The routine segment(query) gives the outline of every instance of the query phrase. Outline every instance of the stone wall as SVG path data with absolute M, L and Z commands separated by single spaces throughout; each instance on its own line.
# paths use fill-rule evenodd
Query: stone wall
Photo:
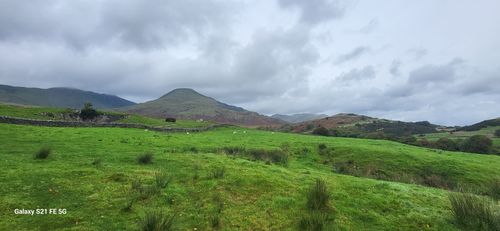
M 139 124 L 117 123 L 110 123 L 104 122 L 98 123 L 92 122 L 70 121 L 39 120 L 21 118 L 5 116 L 0 116 L 0 123 L 16 124 L 23 125 L 45 126 L 52 127 L 107 127 L 126 128 L 149 129 L 147 130 L 166 132 L 197 132 L 211 130 L 218 127 L 228 126 L 226 125 L 213 125 L 208 127 L 202 128 L 167 128 L 155 127 L 144 125 Z

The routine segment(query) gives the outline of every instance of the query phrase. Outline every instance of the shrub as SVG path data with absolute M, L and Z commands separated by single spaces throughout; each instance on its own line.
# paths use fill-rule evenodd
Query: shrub
M 91 103 L 85 103 L 83 109 L 81 109 L 80 114 L 80 118 L 85 121 L 86 120 L 91 120 L 97 118 L 100 114 L 99 112 L 94 109 Z
M 328 128 L 327 130 L 325 127 L 320 126 L 316 128 L 312 131 L 312 134 L 317 135 L 324 136 L 328 136 L 329 134 Z
M 37 151 L 34 155 L 34 158 L 37 159 L 44 159 L 48 158 L 48 157 L 51 153 L 52 152 L 51 148 L 47 147 L 43 147 Z
M 166 119 L 165 117 L 165 122 L 175 123 L 176 122 L 176 118 L 168 117 Z
M 500 129 L 496 129 L 498 130 L 495 130 L 494 135 L 495 137 L 499 137 L 500 139 Z
M 169 177 L 166 173 L 161 171 L 157 171 L 156 173 L 155 171 L 155 182 L 157 187 L 162 188 L 166 188 L 171 181 L 171 177 Z
M 444 137 L 439 139 L 432 145 L 435 147 L 435 148 L 444 150 L 453 151 L 457 151 L 459 150 L 459 146 L 458 145 L 454 140 Z
M 449 198 L 451 205 L 451 210 L 454 217 L 457 223 L 461 226 L 467 230 L 500 230 L 499 216 L 494 214 L 493 203 L 485 199 L 470 193 L 450 193 Z
M 311 210 L 328 210 L 330 207 L 329 202 L 330 196 L 325 181 L 320 179 L 316 179 L 316 181 L 314 185 L 310 188 L 309 189 L 307 193 L 307 208 Z
M 218 167 L 214 167 L 216 168 L 212 169 L 212 178 L 219 179 L 224 177 L 225 173 L 226 170 L 224 166 L 220 166 Z
M 139 221 L 139 226 L 140 230 L 147 231 L 166 231 L 173 230 L 173 227 L 175 215 L 169 215 L 165 213 L 162 211 L 157 210 L 153 210 L 151 211 L 147 211 L 144 217 L 142 217 Z
M 309 214 L 302 217 L 299 221 L 298 225 L 298 229 L 304 231 L 317 231 L 328 230 L 332 230 L 332 225 L 334 221 L 334 216 L 329 215 L 329 214 L 318 212 L 313 212 Z
M 153 154 L 148 152 L 149 153 L 145 153 L 138 156 L 137 161 L 140 164 L 148 164 L 152 163 L 153 159 Z
M 483 153 L 484 154 L 489 153 L 492 147 L 492 140 L 487 137 L 483 135 L 475 135 L 470 137 L 463 141 L 462 145 L 461 150 L 465 152 L 479 153 Z

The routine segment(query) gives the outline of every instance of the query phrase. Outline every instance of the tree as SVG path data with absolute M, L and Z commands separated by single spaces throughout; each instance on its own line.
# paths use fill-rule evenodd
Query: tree
M 459 149 L 458 145 L 457 144 L 454 140 L 444 137 L 439 139 L 433 144 L 434 148 L 451 151 L 458 151 Z
M 320 126 L 316 128 L 311 132 L 315 135 L 326 136 L 330 135 L 329 134 L 328 128 L 327 130 L 325 127 L 324 127 Z
M 89 102 L 88 102 L 84 104 L 84 108 L 80 110 L 80 118 L 85 121 L 94 119 L 99 116 L 99 112 L 98 112 L 94 109 L 92 104 Z
M 175 123 L 176 122 L 176 118 L 171 117 L 167 117 L 165 120 L 165 122 L 170 122 Z
M 494 134 L 496 138 L 497 137 L 500 137 L 500 129 L 497 129 Z
M 461 151 L 468 152 L 478 153 L 482 153 L 484 154 L 489 153 L 492 147 L 492 140 L 487 137 L 483 135 L 474 135 L 464 140 L 461 146 Z

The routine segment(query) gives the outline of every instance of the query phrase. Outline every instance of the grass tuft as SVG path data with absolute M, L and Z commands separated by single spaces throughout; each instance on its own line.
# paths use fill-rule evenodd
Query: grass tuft
M 280 149 L 281 150 L 275 149 L 276 150 L 256 149 L 251 149 L 246 152 L 246 153 L 254 159 L 257 160 L 269 161 L 269 162 L 282 164 L 283 165 L 287 165 L 289 160 L 289 156 L 288 153 Z
M 311 210 L 329 210 L 330 208 L 329 202 L 330 196 L 325 181 L 320 179 L 316 179 L 316 181 L 314 185 L 310 188 L 309 189 L 307 193 L 307 208 Z
M 34 156 L 35 159 L 44 159 L 48 158 L 48 157 L 52 152 L 51 148 L 47 147 L 43 147 L 37 151 Z
M 99 158 L 94 159 L 91 163 L 91 164 L 97 168 L 102 166 L 102 160 Z
M 212 178 L 219 179 L 224 177 L 226 170 L 224 166 L 219 166 L 217 167 L 213 168 L 211 174 Z
M 148 152 L 143 154 L 142 154 L 137 157 L 137 162 L 140 164 L 148 164 L 152 163 L 153 159 L 153 154 Z
M 171 182 L 172 178 L 168 176 L 165 172 L 160 171 L 156 171 L 158 172 L 155 172 L 155 182 L 157 187 L 160 188 L 166 188 L 170 182 Z
M 331 216 L 330 214 L 318 212 L 312 212 L 307 215 L 303 216 L 299 221 L 298 225 L 298 229 L 304 231 L 317 231 L 328 230 L 332 230 L 332 226 L 334 221 L 334 216 Z
M 139 223 L 139 229 L 143 231 L 166 231 L 173 230 L 174 221 L 175 215 L 169 215 L 162 211 L 158 210 L 151 210 L 146 212 L 145 216 L 140 218 Z
M 470 193 L 449 193 L 449 200 L 451 204 L 451 210 L 456 222 L 466 230 L 481 230 L 490 231 L 500 230 L 500 215 L 494 213 L 494 204 L 490 201 L 486 199 Z
M 496 200 L 500 200 L 500 179 L 496 179 L 492 181 L 489 188 L 489 195 Z

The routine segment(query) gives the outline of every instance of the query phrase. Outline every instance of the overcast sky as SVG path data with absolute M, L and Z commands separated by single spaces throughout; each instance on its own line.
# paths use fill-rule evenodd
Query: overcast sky
M 500 116 L 500 0 L 364 0 L 354 1 L 302 0 L 248 0 L 236 1 L 214 0 L 93 0 L 0 0 L 0 84 L 36 87 L 71 87 L 116 95 L 139 103 L 157 98 L 175 88 L 188 87 L 224 102 L 265 114 L 310 112 L 332 114 L 343 112 L 350 112 L 391 119 L 410 121 L 428 120 L 434 123 L 449 125 L 462 125 Z

